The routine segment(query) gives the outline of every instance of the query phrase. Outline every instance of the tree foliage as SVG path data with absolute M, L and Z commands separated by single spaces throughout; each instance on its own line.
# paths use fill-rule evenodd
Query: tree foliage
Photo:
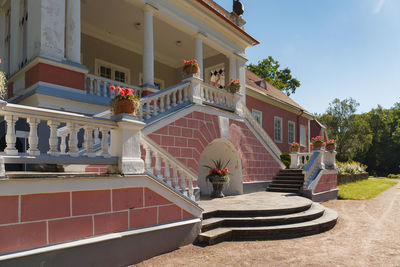
M 300 83 L 297 79 L 293 77 L 289 68 L 280 69 L 280 65 L 278 61 L 274 60 L 271 56 L 258 62 L 257 66 L 256 64 L 250 64 L 246 67 L 260 77 L 266 80 L 266 81 L 285 93 L 289 96 L 290 94 L 294 94 L 296 90 L 300 85 Z
M 400 103 L 395 104 L 391 109 L 384 109 L 380 106 L 366 113 L 360 114 L 355 114 L 359 104 L 354 99 L 350 98 L 345 100 L 334 99 L 330 104 L 326 112 L 317 118 L 320 122 L 327 126 L 328 137 L 337 139 L 337 149 L 338 153 L 337 158 L 340 161 L 356 160 L 368 166 L 368 170 L 371 174 L 386 175 L 399 172 L 400 158 Z

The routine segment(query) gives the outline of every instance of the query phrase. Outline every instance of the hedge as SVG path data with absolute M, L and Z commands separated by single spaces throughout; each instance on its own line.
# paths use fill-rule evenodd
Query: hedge
M 368 179 L 369 175 L 368 171 L 363 173 L 355 174 L 338 174 L 337 177 L 337 181 L 338 185 L 340 184 L 344 184 L 352 182 L 356 182 L 356 181 Z

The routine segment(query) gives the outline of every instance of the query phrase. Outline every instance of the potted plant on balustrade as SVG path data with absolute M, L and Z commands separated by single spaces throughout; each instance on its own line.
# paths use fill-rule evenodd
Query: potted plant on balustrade
M 313 149 L 320 149 L 325 145 L 324 140 L 322 136 L 317 136 L 313 138 L 312 137 Z
M 109 90 L 114 92 L 114 96 L 110 103 L 110 105 L 114 114 L 126 113 L 132 115 L 136 115 L 136 112 L 139 107 L 140 103 L 140 99 L 136 96 L 134 94 L 134 89 L 128 88 L 124 88 L 112 86 L 111 87 L 110 85 Z
M 336 146 L 336 140 L 332 139 L 327 141 L 326 140 L 326 144 L 325 146 L 326 150 L 331 151 L 335 150 Z
M 227 90 L 232 93 L 235 93 L 239 91 L 241 86 L 240 81 L 239 83 L 239 79 L 233 79 L 231 78 L 229 83 L 227 87 Z
M 212 160 L 214 164 L 214 167 L 208 166 L 203 166 L 210 169 L 209 173 L 206 177 L 207 180 L 212 184 L 213 188 L 213 190 L 210 196 L 213 198 L 221 198 L 225 195 L 222 193 L 223 185 L 229 182 L 229 173 L 227 167 L 230 161 L 229 161 L 224 165 L 222 161 L 223 160 Z
M 296 142 L 291 143 L 289 144 L 290 148 L 290 152 L 294 153 L 298 153 L 300 149 L 300 144 Z
M 192 59 L 194 60 L 188 60 L 190 61 L 183 60 L 184 65 L 183 70 L 187 75 L 194 74 L 199 74 L 200 72 L 199 64 L 198 63 L 196 59 Z

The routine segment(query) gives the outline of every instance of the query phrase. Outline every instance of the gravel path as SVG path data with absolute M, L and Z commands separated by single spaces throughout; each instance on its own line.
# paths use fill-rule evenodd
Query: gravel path
M 288 240 L 240 242 L 225 242 L 212 246 L 204 247 L 189 245 L 169 253 L 152 258 L 137 265 L 141 267 L 146 266 L 256 266 L 384 266 L 400 266 L 400 183 L 372 199 L 360 201 L 350 200 L 337 200 L 324 203 L 325 207 L 329 207 L 339 212 L 339 219 L 337 225 L 330 231 L 317 235 Z

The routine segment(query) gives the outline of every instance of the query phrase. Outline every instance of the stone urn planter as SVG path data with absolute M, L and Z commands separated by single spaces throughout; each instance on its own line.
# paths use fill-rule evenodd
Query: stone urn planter
M 211 193 L 210 197 L 213 198 L 220 198 L 224 197 L 224 194 L 222 192 L 225 182 L 226 184 L 229 180 L 229 176 L 228 175 L 222 176 L 211 174 L 207 176 L 207 180 L 212 184 L 213 190 Z

